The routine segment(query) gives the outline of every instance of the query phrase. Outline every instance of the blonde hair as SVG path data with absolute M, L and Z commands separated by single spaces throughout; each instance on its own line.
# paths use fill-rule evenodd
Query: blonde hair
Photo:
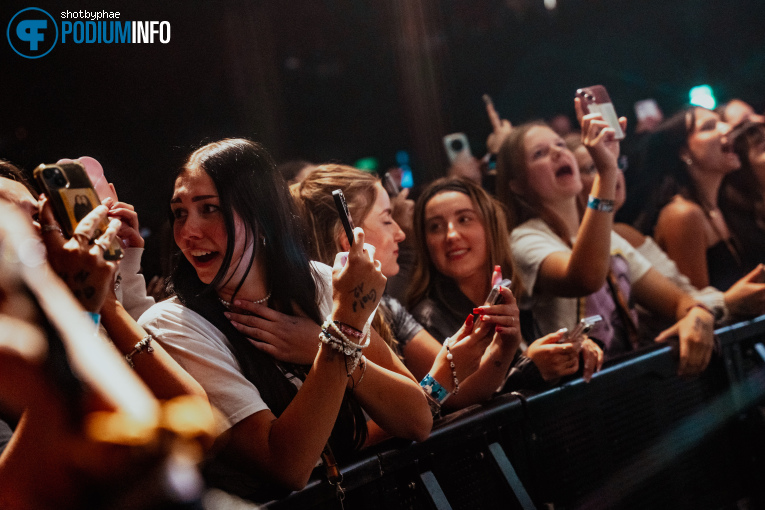
M 375 184 L 380 180 L 372 175 L 346 165 L 334 164 L 319 165 L 304 181 L 290 185 L 290 191 L 312 235 L 308 243 L 312 258 L 332 266 L 336 253 L 342 251 L 340 240 L 344 232 L 332 195 L 332 190 L 341 189 L 345 196 L 350 214 L 356 226 L 363 224 L 377 197 L 377 190 Z
M 356 226 L 361 226 L 371 210 L 377 198 L 379 179 L 375 176 L 346 165 L 334 164 L 327 164 L 319 166 L 301 182 L 291 185 L 290 191 L 312 235 L 308 242 L 311 257 L 321 262 L 332 265 L 338 252 L 343 251 L 340 241 L 345 234 L 332 195 L 334 189 L 341 189 L 346 199 L 350 214 Z M 379 308 L 373 320 L 372 326 L 398 355 L 402 357 L 400 348 Z

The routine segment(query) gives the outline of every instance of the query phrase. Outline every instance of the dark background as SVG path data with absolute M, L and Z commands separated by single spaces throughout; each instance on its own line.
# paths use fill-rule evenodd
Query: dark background
M 438 177 L 447 165 L 440 137 L 455 130 L 467 132 L 475 154 L 481 156 L 490 127 L 480 95 L 490 93 L 501 115 L 515 123 L 562 113 L 573 115 L 573 94 L 577 87 L 599 83 L 606 85 L 618 111 L 634 123 L 633 102 L 653 96 L 667 114 L 686 103 L 691 86 L 706 83 L 712 86 L 719 101 L 740 97 L 762 111 L 765 68 L 765 3 L 761 0 L 559 0 L 555 11 L 547 11 L 540 0 L 293 0 L 289 2 L 229 1 L 13 2 L 0 5 L 3 38 L 0 42 L 0 155 L 31 171 L 37 164 L 88 155 L 98 158 L 122 199 L 136 205 L 142 224 L 151 230 L 144 259 L 147 274 L 158 272 L 159 233 L 166 218 L 169 176 L 195 145 L 229 136 L 245 136 L 265 143 L 279 162 L 293 158 L 351 163 L 364 156 L 376 156 L 384 167 L 393 164 L 395 152 L 404 149 L 411 153 L 415 183 Z M 120 10 L 122 20 L 169 20 L 173 35 L 169 44 L 58 44 L 46 57 L 31 61 L 13 53 L 4 34 L 15 12 L 32 5 L 46 10 L 58 20 L 62 10 Z

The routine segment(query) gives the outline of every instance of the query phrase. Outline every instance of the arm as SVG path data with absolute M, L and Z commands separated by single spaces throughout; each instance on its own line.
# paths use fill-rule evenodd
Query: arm
M 643 277 L 633 284 L 632 290 L 636 301 L 650 310 L 666 317 L 675 317 L 677 322 L 658 336 L 655 341 L 662 342 L 673 336 L 678 336 L 680 344 L 680 360 L 678 370 L 679 375 L 695 375 L 703 371 L 709 363 L 714 342 L 714 316 L 702 307 L 695 306 L 697 303 L 693 297 L 682 291 L 669 280 L 654 269 L 650 269 Z
M 278 419 L 270 410 L 262 410 L 243 419 L 231 428 L 227 450 L 262 472 L 290 488 L 299 489 L 305 485 L 334 426 L 349 381 L 344 357 L 322 342 L 309 374 L 295 397 Z M 343 267 L 338 256 L 333 272 L 333 318 L 361 330 L 384 288 L 385 280 L 380 271 L 379 262 L 373 262 L 373 249 L 364 249 L 364 231 L 356 228 L 356 239 L 349 252 L 347 264 Z M 355 390 L 360 401 L 383 423 L 394 411 L 402 398 L 404 405 L 413 399 L 414 389 L 421 404 L 412 408 L 421 407 L 426 414 L 428 431 L 431 424 L 427 403 L 413 380 L 380 367 L 384 360 L 377 357 L 378 346 L 371 345 L 364 351 L 368 359 L 365 377 Z M 375 299 L 371 307 L 354 307 L 354 292 L 362 283 L 367 292 L 374 291 Z M 420 413 L 414 413 L 412 417 L 400 412 L 398 419 L 417 421 Z M 392 409 L 385 407 L 391 399 L 396 403 Z M 360 374 L 354 374 L 357 382 Z
M 587 207 L 577 232 L 577 239 L 570 253 L 559 252 L 550 255 L 542 262 L 536 284 L 541 289 L 550 289 L 550 292 L 562 297 L 577 297 L 591 294 L 602 287 L 610 267 L 611 232 L 613 227 L 613 212 L 598 211 Z M 582 129 L 583 143 L 594 160 L 598 173 L 593 184 L 591 195 L 600 199 L 613 200 L 615 196 L 618 169 L 617 160 L 620 145 L 614 139 L 614 132 L 599 114 L 584 115 L 578 97 L 575 104 Z
M 133 357 L 135 371 L 159 399 L 168 399 L 182 395 L 195 395 L 206 398 L 206 394 L 202 386 L 181 367 L 165 350 L 158 342 L 152 342 L 151 347 L 155 350 L 151 353 L 143 352 Z M 124 355 L 130 353 L 135 345 L 145 337 L 146 333 L 127 312 L 112 293 L 101 308 L 102 323 L 112 341 L 120 352 Z
M 707 219 L 700 207 L 683 199 L 676 199 L 663 208 L 659 216 L 655 230 L 655 239 L 659 245 L 676 264 L 680 272 L 688 277 L 693 286 L 700 289 L 709 285 L 706 251 L 707 247 L 705 226 L 707 225 Z

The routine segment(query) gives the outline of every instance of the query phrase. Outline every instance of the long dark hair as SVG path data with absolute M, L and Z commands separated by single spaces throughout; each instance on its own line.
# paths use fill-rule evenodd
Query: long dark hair
M 284 377 L 281 367 L 304 380 L 309 367 L 281 363 L 255 348 L 223 315 L 224 309 L 215 292 L 231 268 L 235 241 L 234 211 L 243 220 L 246 232 L 245 245 L 253 240 L 265 239 L 265 245 L 257 241 L 250 260 L 239 260 L 236 264 L 246 264 L 246 272 L 250 270 L 257 254 L 263 252 L 271 291 L 270 306 L 284 313 L 295 314 L 297 306 L 318 324 L 323 321 L 317 303 L 317 294 L 330 290 L 317 287 L 303 242 L 306 236 L 285 182 L 267 151 L 260 144 L 244 139 L 226 139 L 203 146 L 191 154 L 176 176 L 191 168 L 202 169 L 210 176 L 217 190 L 227 233 L 227 245 L 222 265 L 212 282 L 206 285 L 199 279 L 193 267 L 179 249 L 174 256 L 174 267 L 171 278 L 172 289 L 184 305 L 201 314 L 226 336 L 245 377 L 257 387 L 264 401 L 277 417 L 281 414 L 297 393 L 295 386 Z M 366 440 L 366 426 L 359 405 L 347 395 L 330 440 L 337 454 L 359 448 Z M 241 286 L 239 281 L 234 296 Z
M 648 198 L 647 204 L 636 220 L 635 226 L 646 235 L 652 235 L 661 210 L 676 194 L 680 194 L 685 198 L 698 204 L 704 208 L 696 185 L 681 154 L 688 146 L 688 138 L 695 131 L 697 110 L 701 107 L 690 106 L 675 114 L 660 125 L 656 131 L 650 135 L 642 154 L 641 165 L 637 170 L 641 177 L 640 183 L 629 194 Z

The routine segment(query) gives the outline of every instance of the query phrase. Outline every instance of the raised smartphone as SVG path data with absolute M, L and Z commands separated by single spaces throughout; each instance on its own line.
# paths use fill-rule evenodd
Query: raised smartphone
M 461 154 L 472 155 L 467 137 L 464 133 L 451 133 L 443 137 L 443 143 L 450 161 L 452 164 Z
M 34 177 L 50 201 L 56 218 L 67 237 L 72 237 L 77 226 L 84 217 L 101 203 L 97 193 L 83 166 L 78 161 L 51 165 L 42 164 L 34 170 Z M 123 252 L 119 244 L 119 240 L 115 238 L 110 244 L 104 255 L 105 260 L 120 260 L 123 256 Z M 109 227 L 106 220 L 99 225 L 94 237 L 99 237 Z
M 350 246 L 352 246 L 354 242 L 354 233 L 353 235 L 354 226 L 343 192 L 339 189 L 332 191 L 333 198 Z
M 604 119 L 615 132 L 615 139 L 622 140 L 625 135 L 619 123 L 619 120 L 612 102 L 604 86 L 600 85 L 593 85 L 593 86 L 581 88 L 576 91 L 576 96 L 580 98 L 583 109 L 585 113 L 600 113 Z

